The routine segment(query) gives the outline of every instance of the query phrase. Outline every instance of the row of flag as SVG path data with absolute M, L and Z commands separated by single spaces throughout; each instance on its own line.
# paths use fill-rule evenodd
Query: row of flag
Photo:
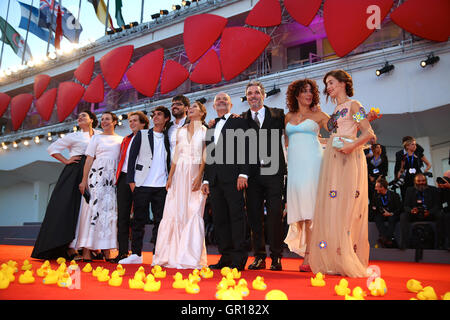
M 44 41 L 51 44 L 58 49 L 63 36 L 72 43 L 78 43 L 80 35 L 83 29 L 78 20 L 70 11 L 55 0 L 40 0 L 39 9 L 28 4 L 18 1 L 21 9 L 21 19 L 19 24 L 19 28 L 25 29 Z M 32 55 L 29 46 L 25 45 L 25 41 L 21 35 L 4 19 L 0 15 L 0 23 L 1 41 L 10 46 L 17 55 L 25 60 L 31 59 Z M 107 12 L 107 7 L 104 0 L 86 0 L 93 5 L 96 14 L 99 20 L 102 24 L 106 24 L 106 18 L 108 15 L 108 27 L 112 29 L 114 28 L 111 17 Z M 116 13 L 115 15 L 118 25 L 121 27 L 125 25 L 121 12 L 122 4 L 122 0 L 115 0 Z

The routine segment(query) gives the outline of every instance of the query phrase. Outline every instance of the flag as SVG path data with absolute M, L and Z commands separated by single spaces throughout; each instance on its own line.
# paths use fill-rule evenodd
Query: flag
M 5 42 L 6 44 L 10 45 L 14 52 L 22 59 L 25 41 L 20 35 L 7 21 L 0 17 L 0 30 L 2 34 L 1 41 Z M 25 49 L 25 57 L 24 55 L 25 60 L 30 60 L 32 57 L 31 51 L 28 44 Z
M 57 9 L 56 27 L 55 34 L 55 48 L 58 49 L 60 48 L 60 43 L 62 39 L 63 35 L 62 24 L 62 12 L 60 6 L 58 6 Z
M 56 20 L 58 12 L 58 8 L 62 9 L 61 10 L 62 22 L 62 26 L 63 36 L 67 38 L 70 42 L 74 42 L 78 43 L 80 34 L 83 30 L 83 29 L 79 22 L 68 9 L 64 7 L 59 5 L 55 0 L 40 0 L 39 19 L 39 26 L 51 29 L 56 32 Z
M 93 6 L 96 13 L 97 17 L 102 24 L 105 25 L 105 21 L 107 12 L 107 7 L 103 0 L 88 0 Z M 114 29 L 114 28 L 111 17 L 110 16 L 108 12 L 108 26 L 110 29 Z
M 115 16 L 117 23 L 120 27 L 123 27 L 125 24 L 122 14 L 121 7 L 122 9 L 122 0 L 116 0 L 115 5 Z
M 47 43 L 49 38 L 49 33 L 48 29 L 45 29 L 38 26 L 39 20 L 39 9 L 24 3 L 18 2 L 21 7 L 21 19 L 18 27 L 27 30 L 27 29 L 41 39 Z M 53 45 L 54 41 L 53 35 L 50 40 Z M 29 26 L 28 25 L 28 20 L 30 17 Z M 29 14 L 31 10 L 31 15 Z

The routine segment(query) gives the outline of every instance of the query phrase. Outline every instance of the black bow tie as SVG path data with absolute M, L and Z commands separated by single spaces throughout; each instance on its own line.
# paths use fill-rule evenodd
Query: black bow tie
M 217 122 L 222 119 L 222 120 L 226 120 L 225 116 L 221 116 L 223 117 L 219 117 L 215 119 L 216 121 Z

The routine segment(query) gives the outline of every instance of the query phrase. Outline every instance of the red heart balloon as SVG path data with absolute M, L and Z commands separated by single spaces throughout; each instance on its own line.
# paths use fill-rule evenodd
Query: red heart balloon
M 231 80 L 243 71 L 255 61 L 267 46 L 269 44 L 271 37 L 260 31 L 254 29 L 242 27 L 231 27 L 224 30 L 222 36 L 220 48 L 220 57 L 222 70 L 225 80 Z
M 104 99 L 104 82 L 102 77 L 99 73 L 86 89 L 83 98 L 85 101 L 93 103 L 99 103 L 103 101 Z
M 152 98 L 156 90 L 160 77 L 162 69 L 164 56 L 164 50 L 161 48 L 147 54 L 142 57 L 131 66 L 127 72 L 126 76 L 135 89 L 142 94 Z
M 380 24 L 389 12 L 393 4 L 393 0 L 326 0 L 324 6 L 324 24 L 328 39 L 333 48 L 338 56 L 343 57 L 349 53 L 363 42 L 374 32 L 376 27 L 373 23 L 373 17 L 378 16 Z
M 322 0 L 284 0 L 284 5 L 286 9 L 291 16 L 293 18 L 302 25 L 307 26 L 309 25 L 317 13 L 321 5 Z
M 47 75 L 43 74 L 35 76 L 34 83 L 34 94 L 36 99 L 38 99 L 46 89 L 51 79 L 51 77 Z
M 406 1 L 391 13 L 390 17 L 394 23 L 409 32 L 423 38 L 434 41 L 441 42 L 447 41 L 450 34 L 450 21 L 449 17 L 450 11 L 450 0 L 409 0 Z
M 118 88 L 117 87 L 123 77 L 131 59 L 133 53 L 134 47 L 133 45 L 127 45 L 115 49 L 109 52 L 103 56 L 100 60 L 100 65 L 103 76 L 105 80 L 112 89 Z
M 0 93 L 0 116 L 1 118 L 6 111 L 8 107 L 11 100 L 11 97 L 8 95 L 4 93 Z
M 30 108 L 33 101 L 33 95 L 28 93 L 24 93 L 16 96 L 11 99 L 11 118 L 14 132 L 19 129 L 27 114 Z
M 190 80 L 197 83 L 204 84 L 214 84 L 220 82 L 222 78 L 221 68 L 219 58 L 215 50 L 211 49 L 200 59 L 190 76 Z
M 84 61 L 75 71 L 74 74 L 76 78 L 77 79 L 82 83 L 86 85 L 90 83 L 93 74 L 95 62 L 95 60 L 93 56 Z
M 165 64 L 161 78 L 160 90 L 163 95 L 175 89 L 179 86 L 189 77 L 189 73 L 182 65 L 177 62 L 172 60 L 165 61 Z
M 276 26 L 281 23 L 281 8 L 279 0 L 260 0 L 249 13 L 245 21 L 246 24 L 258 27 L 265 27 Z
M 227 23 L 227 19 L 218 15 L 208 14 L 200 14 L 198 15 L 190 16 L 185 19 L 183 37 L 186 54 L 190 62 L 193 63 L 199 59 L 214 43 L 219 37 Z
M 60 122 L 64 121 L 73 111 L 82 97 L 85 90 L 84 87 L 79 84 L 72 82 L 63 82 L 59 84 L 57 96 L 56 101 L 58 118 Z
M 43 120 L 47 121 L 49 120 L 52 114 L 54 105 L 55 103 L 57 92 L 57 88 L 52 88 L 43 94 L 40 98 L 35 101 L 35 105 L 37 110 Z

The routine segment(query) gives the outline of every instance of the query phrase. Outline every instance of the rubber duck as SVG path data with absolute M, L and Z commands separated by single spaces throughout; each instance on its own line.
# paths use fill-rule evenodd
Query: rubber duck
M 204 278 L 204 279 L 208 279 L 213 278 L 214 274 L 212 270 L 210 268 L 206 267 L 202 268 L 200 272 L 200 276 Z
M 446 292 L 442 297 L 441 295 L 442 300 L 450 300 L 450 292 Z
M 183 278 L 182 274 L 179 272 L 178 272 L 173 276 L 174 280 L 174 283 L 173 281 L 172 287 L 176 289 L 185 289 L 188 282 L 188 280 Z
M 200 288 L 196 281 L 188 281 L 185 289 L 186 293 L 193 294 L 198 294 L 200 292 Z
M 48 274 L 44 277 L 43 282 L 43 283 L 47 285 L 48 284 L 56 284 L 58 280 L 59 276 L 58 272 L 54 270 L 49 270 Z
M 98 266 L 96 269 L 92 270 L 92 274 L 95 278 L 96 277 L 102 272 L 103 268 L 103 267 Z
M 143 266 L 140 266 L 137 271 L 136 271 L 134 275 L 134 279 L 142 281 L 145 279 L 146 275 L 145 276 L 145 271 Z
M 120 264 L 118 264 L 116 268 L 116 269 L 121 277 L 122 276 L 125 274 L 125 270 L 127 269 L 123 268 L 124 267 Z
M 118 287 L 122 285 L 123 279 L 118 271 L 117 270 L 112 273 L 110 278 L 108 282 L 109 285 L 111 286 Z
M 345 279 L 341 279 L 338 285 L 335 285 L 335 291 L 337 295 L 342 296 L 349 295 L 351 291 L 349 287 L 348 289 L 348 281 Z
M 259 276 L 258 275 L 254 281 L 253 279 L 252 285 L 253 289 L 258 290 L 265 290 L 267 289 L 267 285 L 264 282 L 264 278 Z
M 238 283 L 235 287 L 235 290 L 239 292 L 243 297 L 247 297 L 248 296 L 250 292 L 248 288 L 247 283 L 245 279 L 240 279 Z
M 238 279 L 241 277 L 241 273 L 240 270 L 239 272 L 237 268 L 233 268 L 231 271 L 231 273 L 234 279 Z
M 22 272 L 23 271 L 31 270 L 33 266 L 32 265 L 28 260 L 24 260 L 24 262 L 21 268 Z
M 110 280 L 109 271 L 109 270 L 105 268 L 106 269 L 104 269 L 98 274 L 97 279 L 100 282 L 106 282 Z
M 354 288 L 352 292 L 352 296 L 350 295 L 345 295 L 345 300 L 365 300 L 364 297 L 366 294 L 362 289 L 362 288 L 358 286 Z
M 66 259 L 62 257 L 60 257 L 55 261 L 59 264 L 61 264 L 66 262 Z
M 219 288 L 215 295 L 216 299 L 221 300 L 222 300 L 223 293 L 227 291 L 229 289 L 227 288 Z
M 201 281 L 201 277 L 197 274 L 192 274 L 192 273 L 188 275 L 188 279 L 190 282 L 197 283 Z
M 227 277 L 225 277 L 229 287 L 231 286 L 235 286 L 236 284 L 236 280 L 235 282 L 234 277 L 232 273 L 233 272 L 229 272 L 226 276 Z
M 375 280 L 370 283 L 368 288 L 372 296 L 384 296 L 387 292 L 387 288 L 384 279 L 377 277 Z
M 36 275 L 40 277 L 45 277 L 47 274 L 50 268 L 50 267 L 43 264 L 43 265 L 36 270 Z
M 13 260 L 9 260 L 7 263 L 7 265 L 13 269 L 15 271 L 13 272 L 18 272 L 17 263 L 17 262 Z
M 155 265 L 152 269 L 151 271 L 155 277 L 156 278 L 165 278 L 166 276 L 166 271 L 163 271 L 160 265 Z
M 326 285 L 324 278 L 325 278 L 321 272 L 318 272 L 313 279 L 312 277 L 311 280 L 311 285 L 315 287 L 322 287 Z
M 8 277 L 8 281 L 10 282 L 14 282 L 15 281 L 14 270 L 15 270 L 14 267 L 10 267 L 9 265 L 5 264 L 3 266 L 2 264 L 2 269 L 0 270 L 1 274 L 2 272 L 7 279 Z
M 75 260 L 71 260 L 70 265 L 69 263 L 68 269 L 73 270 L 77 270 L 79 267 Z
M 265 300 L 288 300 L 288 298 L 286 294 L 283 291 L 275 289 L 268 292 L 265 297 Z
M 226 276 L 230 271 L 231 273 L 231 269 L 228 267 L 223 267 L 221 270 L 221 275 L 225 277 L 226 277 Z
M 426 286 L 428 287 L 422 288 L 424 289 L 417 294 L 417 298 L 420 300 L 438 300 L 437 296 L 434 290 L 431 286 Z
M 132 289 L 143 289 L 145 284 L 144 283 L 142 280 L 138 279 L 129 279 L 129 288 Z
M 243 300 L 242 295 L 237 291 L 233 288 L 227 288 L 220 296 L 221 300 Z
M 66 272 L 59 276 L 59 277 L 57 281 L 57 285 L 60 287 L 65 287 L 67 288 L 71 286 L 72 284 L 72 279 L 68 272 Z
M 19 283 L 22 284 L 28 284 L 33 283 L 35 282 L 35 278 L 33 276 L 33 272 L 29 270 L 28 270 L 23 273 L 23 274 L 19 276 Z
M 144 282 L 150 282 L 155 281 L 155 279 L 154 274 L 153 276 L 150 272 L 150 274 L 148 274 L 144 280 Z
M 219 282 L 217 286 L 217 290 L 223 289 L 227 289 L 229 287 L 229 283 L 227 279 L 228 278 L 223 277 L 221 281 Z
M 2 272 L 0 272 L 0 289 L 7 289 L 9 285 L 10 282 L 8 276 L 6 275 Z
M 143 288 L 145 292 L 156 292 L 160 290 L 161 286 L 161 281 L 155 281 L 155 279 L 152 275 L 152 278 L 149 278 L 147 275 L 147 280 Z M 154 280 L 149 280 L 152 279 L 153 279 Z
M 82 270 L 83 272 L 88 273 L 92 272 L 93 269 L 90 263 L 87 263 L 83 268 Z
M 408 279 L 406 286 L 408 290 L 408 291 L 416 293 L 420 292 L 423 288 L 420 281 L 414 279 L 410 279 L 409 281 Z
M 66 262 L 62 262 L 59 266 L 56 271 L 61 274 L 62 274 L 67 271 L 67 267 L 65 263 Z

